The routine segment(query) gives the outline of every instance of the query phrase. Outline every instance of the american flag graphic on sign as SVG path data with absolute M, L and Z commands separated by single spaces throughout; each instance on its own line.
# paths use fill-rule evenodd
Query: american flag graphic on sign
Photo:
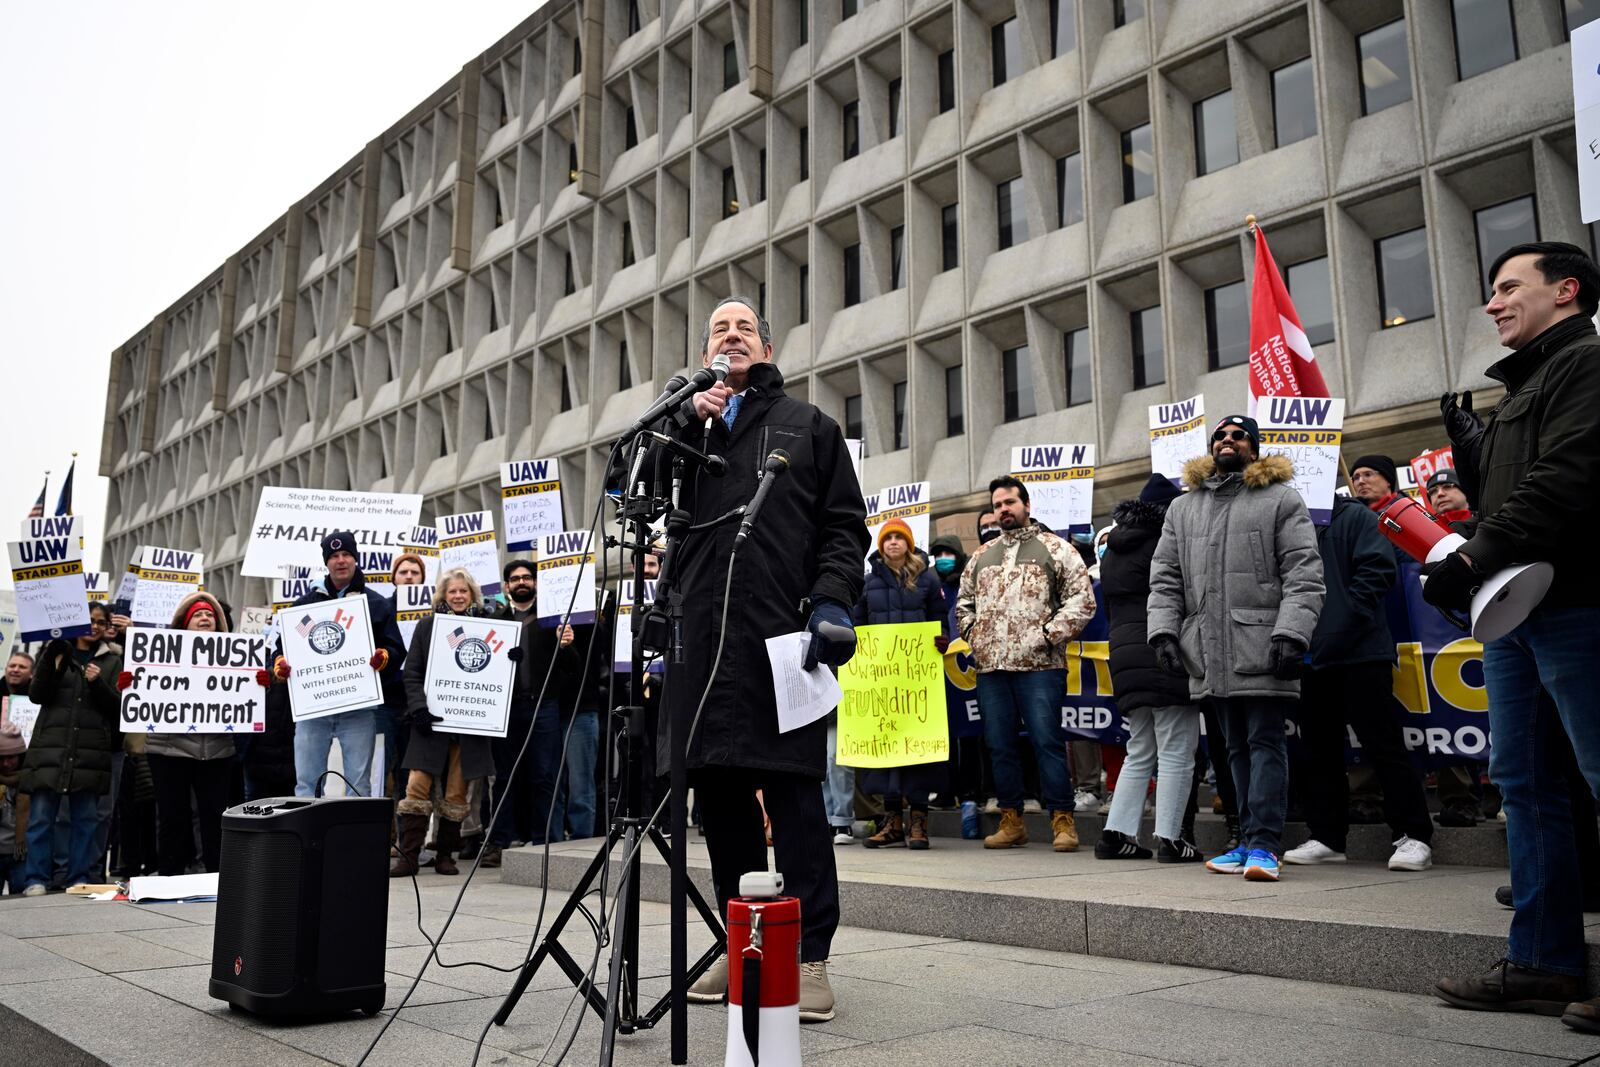
M 296 631 L 300 636 L 305 637 L 313 625 L 313 621 L 311 616 L 305 615 L 296 627 Z
M 458 627 L 447 636 L 448 645 L 453 649 L 461 643 L 466 637 L 463 627 Z

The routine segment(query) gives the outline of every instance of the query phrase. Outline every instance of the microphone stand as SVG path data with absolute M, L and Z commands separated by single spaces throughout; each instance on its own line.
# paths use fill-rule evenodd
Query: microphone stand
M 652 1028 L 671 1010 L 672 1064 L 687 1064 L 687 988 L 715 962 L 727 943 L 719 912 L 686 877 L 686 817 L 685 724 L 672 723 L 670 840 L 650 821 L 653 813 L 645 808 L 645 784 L 654 774 L 645 768 L 645 740 L 648 726 L 643 689 L 645 650 L 660 652 L 670 643 L 674 662 L 682 662 L 682 597 L 671 581 L 672 565 L 692 520 L 679 505 L 688 462 L 720 474 L 726 462 L 672 439 L 670 496 L 665 500 L 656 498 L 652 480 L 641 477 L 651 446 L 665 436 L 647 430 L 634 436 L 619 515 L 624 531 L 621 541 L 607 537 L 608 546 L 620 545 L 632 555 L 633 635 L 628 702 L 610 713 L 622 723 L 620 794 L 606 838 L 493 1018 L 503 1027 L 546 956 L 553 959 L 583 995 L 588 1006 L 603 1018 L 599 1064 L 611 1067 L 616 1034 Z M 639 896 L 642 837 L 647 837 L 670 866 L 673 916 L 671 990 L 643 1014 L 638 999 Z M 586 972 L 558 940 L 609 863 L 611 853 L 620 843 L 626 861 L 620 875 L 605 994 L 601 994 Z M 651 545 L 651 521 L 668 511 L 668 543 L 657 584 L 657 606 L 644 610 L 644 561 Z M 713 945 L 691 967 L 687 965 L 687 905 L 691 901 L 713 936 Z M 669 606 L 665 614 L 658 608 L 664 599 Z M 607 761 L 612 750 L 608 735 Z

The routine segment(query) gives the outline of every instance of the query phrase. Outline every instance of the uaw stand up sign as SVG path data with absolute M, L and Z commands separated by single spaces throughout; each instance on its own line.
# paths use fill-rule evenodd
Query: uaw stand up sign
M 382 704 L 381 682 L 370 664 L 375 650 L 366 597 L 352 596 L 284 610 L 278 617 L 283 654 L 290 666 L 289 689 L 293 719 L 299 721 Z

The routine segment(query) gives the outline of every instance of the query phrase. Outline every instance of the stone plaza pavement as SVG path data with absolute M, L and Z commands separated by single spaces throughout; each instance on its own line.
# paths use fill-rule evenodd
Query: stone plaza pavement
M 839 930 L 830 973 L 841 1006 L 834 1022 L 801 1028 L 806 1065 L 982 1067 L 1075 1063 L 1109 1066 L 1171 1063 L 1208 1065 L 1325 1064 L 1553 1065 L 1600 1062 L 1600 1038 L 1573 1033 L 1554 1019 L 1459 1012 L 1423 995 L 1180 966 L 1035 947 L 986 943 L 984 926 L 952 903 L 966 940 L 852 925 Z M 284 1025 L 237 1013 L 207 996 L 214 904 L 137 906 L 56 896 L 0 899 L 0 1028 L 7 1063 L 41 1067 L 84 1064 L 355 1064 L 381 1023 L 361 1016 Z M 442 969 L 434 965 L 368 1063 L 420 1067 L 471 1063 L 474 1043 L 508 987 L 511 976 L 477 967 Z M 576 1021 L 583 1021 L 564 1063 L 595 1063 L 599 1019 L 574 1007 L 571 985 L 547 963 L 505 1029 L 490 1028 L 480 1064 L 555 1063 Z M 476 960 L 514 968 L 527 952 L 541 891 L 483 872 L 473 880 L 440 954 L 447 963 Z M 1062 857 L 1036 847 L 996 858 L 941 842 L 926 855 L 838 849 L 847 922 L 864 877 L 880 885 L 920 879 L 853 870 L 931 864 L 949 878 L 959 861 L 968 872 L 1080 871 L 1086 877 L 1130 878 L 1083 854 Z M 389 1008 L 397 1004 L 427 953 L 410 880 L 392 883 L 388 933 Z M 642 992 L 652 999 L 664 993 L 669 930 L 667 905 L 646 901 L 641 907 Z M 721 1064 L 724 1008 L 690 1006 L 690 1063 Z M 427 873 L 419 878 L 423 926 L 436 935 L 463 882 Z M 617 1064 L 667 1064 L 666 1026 L 617 1039 Z M 1189 869 L 1152 871 L 1145 879 L 1212 889 L 1211 909 L 1224 889 L 1241 890 L 1245 883 Z M 1319 872 L 1290 872 L 1274 912 L 1316 909 L 1305 890 Z M 561 941 L 587 965 L 595 941 L 586 924 L 576 920 Z M 1272 954 L 1274 945 L 1242 945 L 1219 965 L 1237 970 L 1254 953 Z M 557 858 L 592 854 L 593 842 L 573 842 L 559 848 Z M 908 891 L 907 909 L 938 907 L 938 899 Z M 525 875 L 538 853 L 520 849 L 513 865 Z M 691 952 L 710 944 L 705 929 L 691 926 Z M 1460 894 L 1444 892 L 1439 907 L 1460 909 Z M 1482 908 L 1485 927 L 1506 914 Z M 549 916 L 566 896 L 553 890 Z M 704 862 L 697 841 L 690 860 Z

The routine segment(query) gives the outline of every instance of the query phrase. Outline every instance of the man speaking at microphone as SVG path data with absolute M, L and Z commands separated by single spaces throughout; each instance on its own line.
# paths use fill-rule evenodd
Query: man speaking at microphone
M 838 921 L 838 894 L 832 842 L 820 784 L 825 772 L 825 720 L 779 734 L 766 639 L 803 630 L 812 634 L 806 667 L 820 671 L 843 664 L 855 653 L 849 607 L 861 593 L 868 542 L 863 497 L 838 423 L 812 405 L 787 395 L 773 357 L 769 326 L 745 297 L 728 297 L 714 308 L 702 336 L 702 365 L 725 355 L 730 367 L 725 381 L 695 395 L 687 441 L 727 460 L 723 477 L 700 473 L 686 484 L 682 504 L 698 525 L 751 502 L 767 468 L 770 484 L 728 578 L 729 560 L 742 524 L 731 522 L 688 534 L 665 576 L 683 596 L 684 663 L 667 666 L 661 736 L 668 739 L 672 723 L 691 724 L 705 692 L 705 706 L 689 732 L 686 764 L 701 816 L 722 918 L 743 874 L 767 869 L 766 837 L 756 791 L 761 789 L 786 893 L 799 899 L 802 914 L 800 1016 L 804 1022 L 832 1019 L 835 1000 L 824 969 Z M 718 1003 L 726 993 L 728 970 L 725 956 L 689 989 L 690 1000 Z M 658 749 L 658 771 L 666 774 L 671 746 L 664 741 Z M 710 678 L 720 636 L 725 641 L 715 679 Z

